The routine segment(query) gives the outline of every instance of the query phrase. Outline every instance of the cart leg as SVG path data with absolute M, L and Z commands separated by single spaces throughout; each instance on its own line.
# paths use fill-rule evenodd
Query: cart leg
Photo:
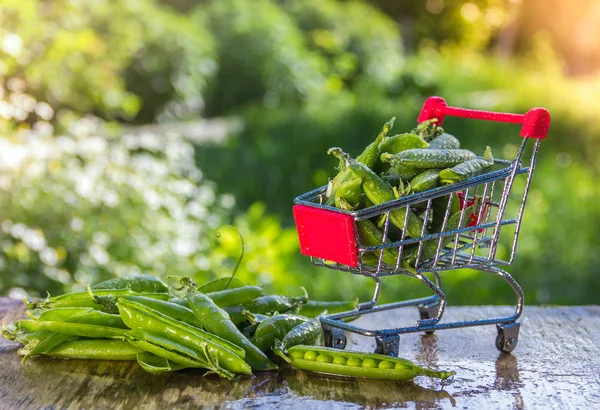
M 516 322 L 515 323 L 505 324 L 497 324 L 497 331 L 496 346 L 500 352 L 511 353 L 517 346 L 518 344 L 518 339 L 520 328 L 520 323 Z
M 376 348 L 375 353 L 378 353 L 394 357 L 397 357 L 399 353 L 400 336 L 396 334 L 397 335 L 383 336 L 378 336 L 375 338 L 376 342 Z
M 417 326 L 428 326 L 437 324 L 441 319 L 445 309 L 446 303 L 446 296 L 439 286 L 436 286 L 432 281 L 421 273 L 415 273 L 414 276 L 423 282 L 434 292 L 437 297 L 437 302 L 436 300 L 437 308 L 435 314 L 431 315 L 426 318 L 421 317 L 421 319 L 417 321 Z M 434 313 L 432 310 L 430 313 Z
M 326 347 L 331 347 L 339 349 L 344 349 L 347 342 L 346 338 L 345 331 L 341 329 L 327 325 L 322 324 L 322 327 L 324 335 L 324 343 Z
M 440 304 L 439 303 L 439 299 L 435 298 L 437 299 L 433 302 L 428 304 L 422 304 L 418 305 L 419 312 L 420 316 L 420 323 L 425 323 L 426 320 L 438 317 Z M 427 334 L 432 334 L 435 332 L 432 330 L 424 332 Z

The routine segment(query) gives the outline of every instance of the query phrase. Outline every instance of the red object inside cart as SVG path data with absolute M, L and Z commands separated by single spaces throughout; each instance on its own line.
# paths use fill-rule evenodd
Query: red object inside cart
M 357 247 L 354 221 L 352 215 L 303 205 L 294 205 L 293 212 L 300 242 L 301 253 L 305 255 L 324 259 L 353 267 L 358 266 Z
M 487 209 L 487 202 L 483 204 L 483 209 L 476 212 L 471 213 L 468 217 L 468 222 L 465 226 L 475 226 L 479 224 L 483 218 Z M 462 192 L 458 192 L 457 195 L 459 199 L 459 209 L 462 210 L 471 206 L 475 204 L 477 197 L 474 197 L 470 199 L 464 199 L 463 200 L 464 196 Z M 480 232 L 486 230 L 483 228 L 478 230 Z

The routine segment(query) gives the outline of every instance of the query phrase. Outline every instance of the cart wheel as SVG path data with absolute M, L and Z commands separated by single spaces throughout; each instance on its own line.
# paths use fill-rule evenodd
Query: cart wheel
M 324 336 L 324 343 L 326 347 L 332 347 L 338 349 L 344 349 L 346 345 L 347 341 L 345 333 L 342 329 L 337 328 L 324 325 L 322 325 Z
M 518 343 L 518 337 L 520 328 L 520 324 L 515 322 L 515 323 L 503 325 L 497 324 L 497 335 L 495 344 L 498 350 L 505 353 L 510 353 L 517 347 Z
M 375 338 L 376 342 L 376 348 L 375 353 L 383 354 L 388 356 L 397 357 L 399 353 L 399 349 L 400 337 L 399 335 L 393 335 L 391 336 L 386 336 L 384 337 L 378 336 Z
M 435 302 L 427 305 L 421 304 L 417 306 L 419 310 L 420 318 L 419 324 L 424 324 L 430 319 L 437 318 L 439 311 L 439 301 L 435 301 Z M 434 333 L 433 329 L 425 332 L 425 334 L 432 334 Z M 434 324 L 436 323 L 431 323 Z

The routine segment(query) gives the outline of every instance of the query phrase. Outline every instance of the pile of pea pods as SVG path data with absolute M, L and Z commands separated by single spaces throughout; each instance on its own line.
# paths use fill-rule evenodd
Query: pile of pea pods
M 277 370 L 279 357 L 296 367 L 311 371 L 318 371 L 319 356 L 307 352 L 314 348 L 331 359 L 329 366 L 320 372 L 350 376 L 357 375 L 356 371 L 340 370 L 339 359 L 333 360 L 336 350 L 318 347 L 323 337 L 319 315 L 325 312 L 333 313 L 355 309 L 359 300 L 329 302 L 309 300 L 306 292 L 300 297 L 264 294 L 261 286 L 250 286 L 236 278 L 217 279 L 200 285 L 188 278 L 177 278 L 177 287 L 169 286 L 160 279 L 149 274 L 108 280 L 88 287 L 86 292 L 70 293 L 33 301 L 25 300 L 29 318 L 2 326 L 3 337 L 23 344 L 18 351 L 24 363 L 30 358 L 41 355 L 64 359 L 78 359 L 136 361 L 145 370 L 152 373 L 161 373 L 189 368 L 205 370 L 229 379 L 255 372 Z M 395 362 L 390 366 L 384 364 L 381 372 L 371 370 L 362 373 L 362 377 L 409 379 L 419 374 L 441 377 L 446 373 L 425 372 L 415 365 L 394 370 Z M 373 362 L 371 355 L 364 354 L 359 367 Z M 302 359 L 293 349 L 301 347 Z M 348 363 L 356 368 L 358 362 L 354 360 Z
M 327 152 L 340 160 L 339 171 L 329 183 L 324 197 L 326 205 L 334 206 L 345 211 L 354 211 L 390 202 L 402 197 L 431 190 L 443 185 L 449 185 L 460 182 L 489 171 L 495 163 L 489 146 L 480 158 L 470 151 L 460 148 L 460 140 L 447 133 L 432 120 L 423 122 L 410 132 L 388 136 L 394 122 L 393 118 L 385 124 L 376 139 L 366 147 L 358 157 L 352 158 L 339 147 L 333 147 Z M 481 204 L 474 201 L 460 204 L 456 195 L 447 195 L 433 200 L 430 206 L 425 201 L 419 204 L 412 204 L 411 209 L 402 208 L 389 211 L 389 227 L 386 238 L 383 233 L 386 216 L 357 221 L 357 230 L 362 243 L 368 246 L 376 246 L 409 238 L 418 238 L 427 234 L 453 230 L 477 220 Z M 383 252 L 382 262 L 395 267 L 400 262 L 405 269 L 415 268 L 415 245 L 411 251 L 403 252 L 402 261 L 398 261 L 398 251 L 391 246 Z M 434 256 L 439 246 L 438 239 L 426 241 L 420 255 L 420 260 L 424 261 Z M 376 266 L 378 259 L 374 254 L 366 254 L 363 263 Z M 445 236 L 441 248 L 447 244 L 451 237 Z M 471 208 L 466 211 L 462 208 Z

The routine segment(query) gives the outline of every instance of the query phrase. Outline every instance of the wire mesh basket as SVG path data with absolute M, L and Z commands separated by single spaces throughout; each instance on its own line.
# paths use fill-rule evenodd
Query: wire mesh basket
M 352 212 L 325 205 L 327 185 L 297 197 L 293 209 L 302 253 L 311 257 L 313 264 L 372 278 L 376 284 L 371 301 L 359 304 L 356 310 L 324 316 L 321 320 L 328 346 L 344 348 L 346 343 L 345 331 L 375 337 L 379 353 L 398 355 L 400 334 L 414 332 L 431 332 L 442 329 L 493 324 L 497 326 L 496 348 L 504 352 L 512 352 L 517 345 L 520 325 L 517 321 L 522 312 L 524 296 L 521 288 L 511 275 L 500 267 L 513 263 L 523 215 L 540 143 L 547 133 L 550 121 L 549 113 L 544 108 L 534 108 L 523 114 L 498 113 L 452 107 L 439 97 L 430 97 L 425 103 L 418 118 L 419 123 L 436 118 L 440 126 L 446 116 L 522 124 L 521 133 L 522 141 L 513 160 L 496 159 L 490 171 L 457 183 L 432 189 Z M 442 322 L 446 302 L 439 271 L 469 268 L 493 274 L 505 280 L 517 296 L 515 313 L 509 316 L 450 322 Z M 418 306 L 420 318 L 414 326 L 385 329 L 366 329 L 347 323 L 343 319 L 407 306 Z M 430 288 L 434 295 L 428 297 L 378 305 L 382 276 L 407 275 L 417 278 Z M 360 224 L 367 220 L 377 223 L 383 232 L 382 242 L 376 245 L 363 243 L 359 234 Z M 406 234 L 410 213 L 416 213 L 424 222 L 420 236 Z M 390 219 L 400 214 L 405 222 L 403 230 L 390 223 Z M 530 150 L 529 160 L 524 164 L 524 154 Z M 434 225 L 438 228 L 429 232 L 425 227 Z M 499 251 L 501 238 L 504 245 Z M 430 273 L 431 279 L 424 273 Z

